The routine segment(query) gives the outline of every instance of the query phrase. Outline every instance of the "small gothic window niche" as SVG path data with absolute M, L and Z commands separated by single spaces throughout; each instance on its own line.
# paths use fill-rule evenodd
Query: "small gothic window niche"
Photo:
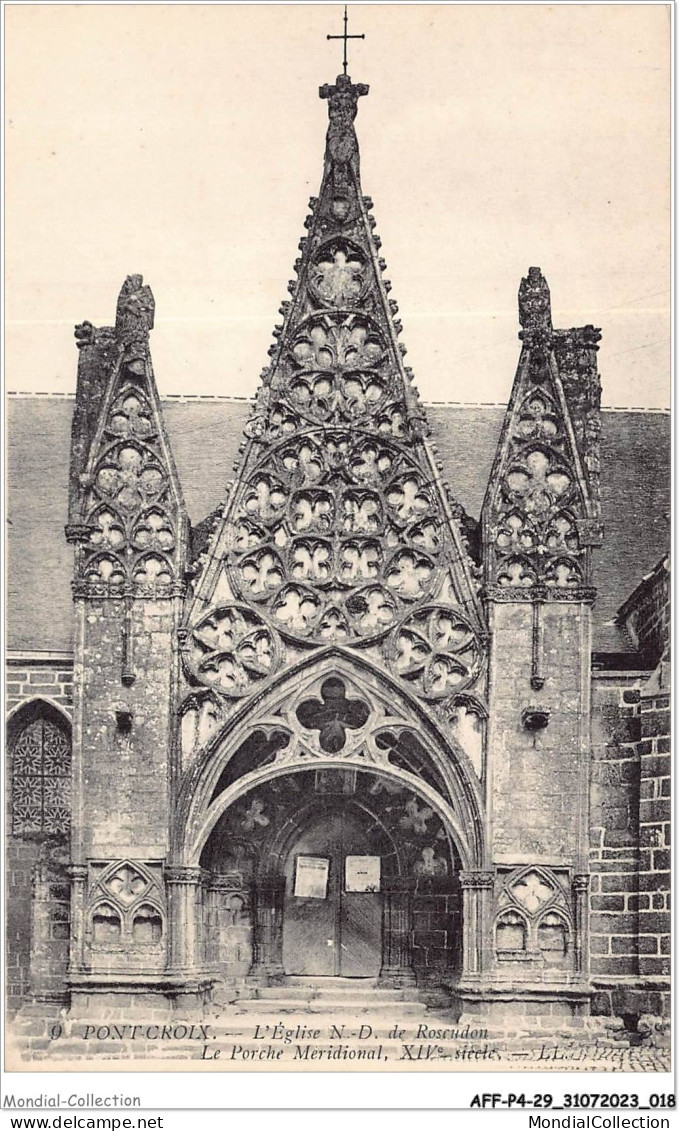
M 153 906 L 144 904 L 135 912 L 132 924 L 132 935 L 134 943 L 141 945 L 151 945 L 159 943 L 162 938 L 163 928 L 162 917 L 157 909 Z
M 122 928 L 120 916 L 116 910 L 108 904 L 99 904 L 92 914 L 92 933 L 94 943 L 100 945 L 118 944 L 121 939 Z
M 508 911 L 498 920 L 496 931 L 496 947 L 498 954 L 525 952 L 527 941 L 527 925 L 519 913 L 512 911 Z
M 573 962 L 573 951 L 571 943 L 573 928 L 572 911 L 564 877 L 560 878 L 552 870 L 542 867 L 523 867 L 512 870 L 505 876 L 497 897 L 498 911 L 496 923 L 496 953 L 499 960 L 508 960 L 519 957 L 522 950 L 526 959 L 542 967 L 562 966 Z
M 568 953 L 568 929 L 561 916 L 555 913 L 547 913 L 539 923 L 537 929 L 537 935 L 538 947 L 547 965 L 556 965 L 562 963 Z
M 19 836 L 38 834 L 53 835 L 66 835 L 70 828 L 71 744 L 67 721 L 61 719 L 57 711 L 44 703 L 31 705 L 10 724 L 9 734 L 12 774 L 11 805 L 13 834 Z
M 164 933 L 164 921 L 161 909 L 163 897 L 157 868 L 150 868 L 128 860 L 107 865 L 98 863 L 92 868 L 91 934 L 93 945 L 116 950 L 122 955 L 126 954 L 129 944 L 140 947 L 161 946 Z

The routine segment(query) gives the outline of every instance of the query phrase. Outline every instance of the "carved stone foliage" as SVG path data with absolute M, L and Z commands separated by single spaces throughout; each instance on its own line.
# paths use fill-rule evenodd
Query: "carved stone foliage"
M 443 537 L 442 524 L 432 489 L 417 462 L 396 446 L 370 434 L 334 431 L 323 434 L 307 433 L 270 449 L 239 488 L 232 523 L 231 575 L 238 594 L 264 611 L 283 635 L 299 640 L 369 641 L 383 635 L 431 593 L 440 571 Z
M 103 595 L 125 592 L 163 594 L 176 584 L 180 520 L 177 497 L 172 484 L 167 454 L 162 441 L 148 350 L 148 338 L 154 315 L 153 296 L 148 286 L 143 286 L 140 275 L 127 278 L 119 296 L 114 338 L 119 356 L 105 404 L 105 415 L 92 442 L 82 498 L 79 522 L 67 532 L 79 544 L 78 567 L 79 583 L 84 583 L 86 592 Z
M 518 959 L 543 967 L 572 966 L 574 959 L 574 927 L 571 900 L 564 877 L 559 877 L 550 870 L 542 867 L 522 866 L 505 874 L 498 880 L 495 923 L 495 940 L 496 956 L 499 961 Z
M 589 565 L 587 547 L 595 541 L 589 528 L 596 516 L 597 484 L 587 478 L 587 465 L 580 462 L 555 355 L 555 344 L 564 334 L 552 331 L 548 287 L 537 268 L 531 268 L 527 279 L 523 279 L 519 299 L 524 345 L 505 440 L 494 474 L 496 482 L 485 508 L 486 548 L 486 581 L 498 591 L 506 590 L 514 598 L 576 593 L 588 584 Z

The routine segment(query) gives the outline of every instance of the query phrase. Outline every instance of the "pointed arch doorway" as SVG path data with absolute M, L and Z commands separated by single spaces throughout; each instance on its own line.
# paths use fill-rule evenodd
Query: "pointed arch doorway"
M 291 975 L 327 977 L 436 980 L 458 968 L 461 955 L 461 923 L 460 860 L 438 814 L 404 784 L 367 771 L 347 767 L 304 770 L 275 778 L 253 788 L 227 809 L 214 827 L 201 858 L 202 867 L 211 873 L 211 888 L 224 895 L 235 885 L 250 893 L 249 916 L 240 920 L 240 939 L 247 918 L 250 943 L 246 954 L 241 948 L 241 972 L 264 977 Z M 229 967 L 228 929 L 213 949 L 224 977 L 236 971 Z

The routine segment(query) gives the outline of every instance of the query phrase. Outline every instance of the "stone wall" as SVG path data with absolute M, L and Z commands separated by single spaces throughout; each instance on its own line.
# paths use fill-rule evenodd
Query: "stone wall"
M 640 702 L 640 790 L 639 831 L 640 852 L 639 875 L 639 970 L 642 975 L 670 976 L 671 887 L 670 883 L 671 835 L 670 723 L 669 694 L 657 694 L 654 687 L 649 694 L 642 695 Z
M 593 737 L 590 803 L 591 906 L 590 927 L 591 975 L 595 992 L 592 1005 L 593 1013 L 666 1016 L 669 1012 L 670 937 L 670 778 L 669 699 L 657 674 L 613 673 L 595 680 L 593 699 Z
M 494 859 L 509 863 L 563 862 L 577 868 L 585 847 L 587 774 L 589 608 L 583 604 L 556 601 L 543 604 L 540 637 L 540 668 L 543 686 L 537 690 L 531 685 L 534 673 L 533 634 L 533 607 L 530 602 L 496 603 L 490 609 L 492 642 L 489 700 L 488 764 Z M 523 714 L 532 707 L 545 711 L 548 724 L 541 729 L 529 729 Z
M 638 651 L 643 658 L 645 667 L 654 668 L 662 658 L 670 637 L 670 604 L 671 590 L 669 559 L 665 557 L 659 561 L 651 573 L 644 578 L 618 612 L 617 621 L 625 632 L 633 648 Z
M 414 893 L 412 903 L 413 926 L 412 943 L 412 964 L 419 983 L 425 984 L 430 980 L 436 982 L 445 973 L 460 969 L 462 959 L 461 948 L 461 893 L 459 887 L 452 893 Z
M 590 967 L 592 976 L 615 977 L 638 974 L 638 912 L 639 831 L 638 827 L 640 772 L 638 743 L 640 736 L 638 677 L 597 679 L 593 688 L 592 755 L 590 774 L 590 868 L 592 876 L 590 902 Z
M 12 657 L 7 660 L 6 681 L 6 699 L 8 714 L 23 702 L 37 698 L 50 700 L 70 714 L 73 698 L 73 675 L 72 658 L 65 654 L 63 656 L 29 657 Z
M 9 836 L 6 841 L 5 857 L 6 865 L 6 916 L 5 967 L 7 1006 L 10 1012 L 16 1011 L 30 992 L 30 973 L 32 882 L 34 868 L 41 858 L 43 848 L 38 842 L 22 840 Z
M 81 812 L 74 821 L 74 858 L 123 859 L 127 857 L 142 860 L 163 859 L 168 849 L 170 790 L 170 702 L 176 644 L 173 600 L 134 601 L 131 613 L 131 644 L 127 661 L 124 648 L 124 601 L 117 599 L 94 599 L 78 603 L 77 617 L 81 622 L 83 653 L 75 674 L 81 689 L 76 711 L 80 740 L 74 743 L 74 772 L 82 775 Z M 131 670 L 128 677 L 124 671 L 126 662 Z
M 13 758 L 15 743 L 26 725 L 40 718 L 60 723 L 65 737 L 71 736 L 68 715 L 71 705 L 72 674 L 67 659 L 58 657 L 29 659 L 9 658 L 7 670 L 8 705 L 10 713 L 7 729 L 6 816 L 5 860 L 6 864 L 6 962 L 5 969 L 8 1011 L 13 1014 L 29 996 L 63 1000 L 68 959 L 69 933 L 69 903 L 68 880 L 64 871 L 69 850 L 67 833 L 55 835 L 42 831 L 16 833 L 13 820 Z

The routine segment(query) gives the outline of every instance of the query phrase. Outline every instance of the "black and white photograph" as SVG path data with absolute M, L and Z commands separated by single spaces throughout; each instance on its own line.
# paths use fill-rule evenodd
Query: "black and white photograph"
M 465 1097 L 520 1092 L 523 1073 L 556 1096 L 562 1072 L 586 1093 L 591 1072 L 659 1119 L 670 1107 L 670 926 L 670 5 L 660 4 L 18 4 L 5 4 L 5 762 L 4 925 L 5 1093 L 92 1073 L 158 1074 L 156 1096 L 175 1073 L 225 1074 L 373 1073 L 465 1077 Z

